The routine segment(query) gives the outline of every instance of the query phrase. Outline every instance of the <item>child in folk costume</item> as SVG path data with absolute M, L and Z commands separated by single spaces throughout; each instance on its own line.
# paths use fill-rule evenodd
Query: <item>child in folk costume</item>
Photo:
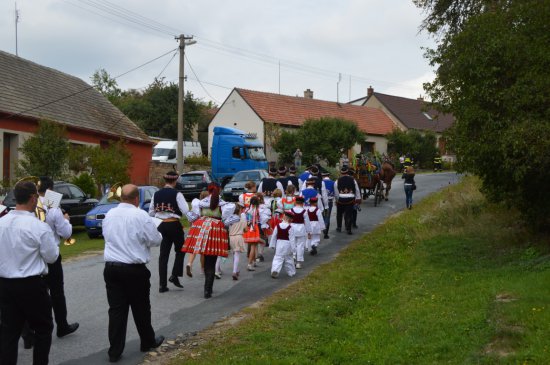
M 271 216 L 269 220 L 269 225 L 270 229 L 267 236 L 270 238 L 277 224 L 279 224 L 282 220 L 283 207 L 282 204 L 282 190 L 276 189 L 273 193 L 271 201 L 269 205 L 270 209 Z
M 313 256 L 317 254 L 317 247 L 320 242 L 321 236 L 321 232 L 325 229 L 325 225 L 321 209 L 319 209 L 317 205 L 318 201 L 318 197 L 312 197 L 310 200 L 310 205 L 307 209 L 308 217 L 310 221 L 311 227 L 311 237 L 306 245 L 307 247 L 311 247 L 310 254 Z
M 316 186 L 317 182 L 317 178 L 311 177 L 306 182 L 306 186 L 302 191 L 302 196 L 304 196 L 305 202 L 305 206 L 310 206 L 310 202 L 311 198 L 315 197 L 318 198 L 318 206 L 321 211 L 324 211 L 324 206 L 323 201 L 321 198 L 321 196 L 315 186 Z
M 293 215 L 292 211 L 286 211 L 282 217 L 282 222 L 278 223 L 274 230 L 273 234 L 271 237 L 269 247 L 275 249 L 275 253 L 272 264 L 271 273 L 272 278 L 277 278 L 282 268 L 284 267 L 289 277 L 296 275 L 296 269 L 294 264 L 293 255 L 296 249 L 295 242 L 294 232 L 291 224 Z
M 239 267 L 240 255 L 242 252 L 246 252 L 246 245 L 244 241 L 243 234 L 247 227 L 247 223 L 245 214 L 241 213 L 241 206 L 237 204 L 235 207 L 234 213 L 224 222 L 228 227 L 229 233 L 229 240 L 230 248 L 233 253 L 233 269 L 232 276 L 233 280 L 238 280 L 239 276 Z M 221 273 L 221 269 L 217 267 L 217 271 Z M 220 261 L 219 257 L 218 261 Z
M 296 200 L 296 196 L 295 194 L 296 188 L 293 184 L 289 184 L 286 191 L 286 196 L 282 198 L 282 202 L 283 210 L 288 210 L 292 209 L 295 205 Z
M 250 204 L 248 208 L 245 209 L 245 211 L 247 222 L 247 228 L 243 236 L 246 244 L 247 242 L 249 248 L 247 271 L 255 271 L 255 262 L 257 251 L 257 246 L 262 240 L 260 236 L 260 201 L 257 196 L 253 196 L 250 200 Z
M 264 257 L 263 255 L 265 246 L 272 232 L 269 225 L 269 221 L 271 217 L 271 212 L 269 204 L 272 199 L 270 196 L 264 196 L 264 194 L 259 192 L 255 194 L 258 198 L 260 203 L 259 207 L 260 225 L 260 235 L 261 239 L 257 247 L 257 253 L 256 262 L 264 262 Z
M 311 239 L 311 226 L 307 212 L 304 206 L 304 199 L 301 195 L 296 198 L 296 204 L 291 210 L 293 214 L 292 227 L 293 227 L 296 244 L 296 261 L 297 259 L 296 268 L 301 269 L 303 264 L 305 247 L 307 239 Z
M 188 219 L 191 224 L 200 217 L 200 208 L 199 204 L 201 200 L 209 196 L 209 191 L 202 191 L 198 198 L 193 199 L 191 203 L 191 207 L 190 211 L 186 214 Z M 187 256 L 189 256 L 188 262 L 186 266 L 186 272 L 187 276 L 192 277 L 192 267 L 196 254 L 192 253 Z M 201 270 L 204 271 L 204 259 L 201 255 Z
M 244 208 L 248 208 L 250 204 L 250 200 L 256 193 L 256 183 L 252 181 L 248 181 L 244 186 L 247 191 L 239 196 L 239 202 Z
M 194 221 L 190 229 L 182 251 L 189 253 L 202 254 L 205 258 L 204 270 L 205 276 L 204 297 L 209 298 L 212 296 L 213 284 L 215 276 L 215 269 L 216 261 L 218 256 L 227 257 L 229 244 L 228 239 L 228 233 L 222 220 L 227 218 L 234 210 L 234 203 L 227 203 L 220 199 L 220 187 L 216 184 L 211 182 L 208 186 L 209 196 L 199 202 L 200 213 L 200 217 Z

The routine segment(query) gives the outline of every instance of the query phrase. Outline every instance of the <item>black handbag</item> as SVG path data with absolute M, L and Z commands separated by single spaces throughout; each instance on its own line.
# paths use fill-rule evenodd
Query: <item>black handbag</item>
M 417 189 L 417 187 L 415 183 L 414 185 L 413 183 L 412 188 L 413 191 Z

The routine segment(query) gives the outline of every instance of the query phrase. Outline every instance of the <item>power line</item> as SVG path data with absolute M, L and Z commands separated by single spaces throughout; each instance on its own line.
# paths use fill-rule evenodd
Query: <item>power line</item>
M 211 95 L 208 91 L 204 86 L 200 80 L 198 76 L 194 70 L 187 56 L 188 55 L 185 55 L 185 59 L 186 59 L 189 66 L 192 72 L 195 76 L 198 82 L 202 88 L 208 96 L 219 104 L 219 101 Z

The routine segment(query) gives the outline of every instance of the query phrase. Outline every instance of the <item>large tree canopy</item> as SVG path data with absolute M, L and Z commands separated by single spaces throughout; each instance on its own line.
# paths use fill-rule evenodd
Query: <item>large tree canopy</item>
M 274 146 L 275 150 L 280 154 L 280 161 L 289 163 L 293 161 L 293 154 L 296 148 L 300 148 L 303 153 L 303 163 L 308 164 L 315 163 L 323 160 L 327 162 L 330 166 L 334 166 L 338 161 L 341 155 L 341 150 L 348 150 L 357 143 L 362 143 L 365 139 L 365 135 L 360 131 L 355 123 L 342 119 L 327 117 L 317 119 L 309 119 L 305 121 L 301 128 L 294 132 L 282 131 L 277 141 Z
M 431 64 L 437 67 L 436 79 L 425 87 L 434 101 L 456 117 L 456 122 L 450 134 L 450 145 L 457 154 L 460 169 L 473 172 L 482 178 L 484 192 L 493 200 L 506 202 L 519 208 L 531 222 L 540 227 L 550 225 L 550 191 L 547 186 L 550 178 L 550 83 L 550 0 L 510 0 L 476 1 L 427 0 L 415 2 L 429 12 L 424 25 L 429 31 L 443 33 L 441 41 L 436 49 L 426 52 Z M 444 19 L 457 26 L 444 28 Z

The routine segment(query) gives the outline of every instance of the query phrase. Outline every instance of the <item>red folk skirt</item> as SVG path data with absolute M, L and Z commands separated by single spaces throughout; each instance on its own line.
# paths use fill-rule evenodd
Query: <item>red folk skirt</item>
M 209 217 L 201 217 L 194 221 L 190 229 L 181 252 L 227 257 L 228 256 L 229 240 L 228 232 L 221 220 Z

